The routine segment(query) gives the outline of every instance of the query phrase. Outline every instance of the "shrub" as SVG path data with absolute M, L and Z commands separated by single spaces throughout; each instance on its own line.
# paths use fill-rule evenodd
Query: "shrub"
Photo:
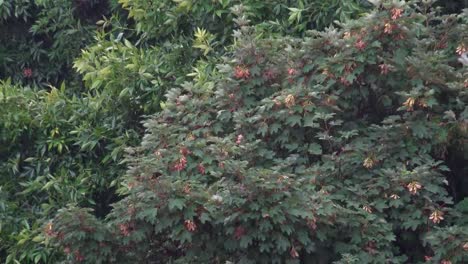
M 0 180 L 2 187 L 0 191 L 0 258 L 8 263 L 52 263 L 62 258 L 62 253 L 43 244 L 42 226 L 58 209 L 70 203 L 95 209 L 94 214 L 100 217 L 106 214 L 110 203 L 116 198 L 114 186 L 119 185 L 125 166 L 121 163 L 122 150 L 127 146 L 134 146 L 144 132 L 140 123 L 144 116 L 160 110 L 161 95 L 172 85 L 183 83 L 189 74 L 199 80 L 205 80 L 221 54 L 225 54 L 224 45 L 232 42 L 232 29 L 234 25 L 230 9 L 234 3 L 229 1 L 204 1 L 186 2 L 158 1 L 159 10 L 155 10 L 149 1 L 121 1 L 125 10 L 115 1 L 57 1 L 43 0 L 39 1 L 7 0 L 0 3 L 0 77 L 11 79 L 0 84 L 0 105 L 4 111 L 0 114 Z M 303 33 L 306 28 L 315 27 L 305 19 L 288 20 L 294 7 L 303 5 L 301 1 L 293 1 L 289 7 L 278 1 L 270 3 L 255 1 L 242 1 L 256 24 L 275 16 L 279 23 L 264 23 L 271 31 Z M 364 10 L 353 1 L 353 9 L 344 8 L 343 17 L 352 16 Z M 332 16 L 321 21 L 329 25 L 332 21 Z M 293 21 L 296 30 L 285 30 Z M 159 19 L 164 19 L 163 25 L 153 24 Z M 94 43 L 92 37 L 97 28 L 96 37 Z M 147 14 L 141 17 L 142 8 Z M 130 18 L 125 20 L 128 11 Z
M 323 32 L 313 31 L 303 39 L 286 37 L 258 38 L 259 32 L 245 25 L 246 17 L 239 13 L 238 21 L 240 28 L 234 32 L 235 40 L 229 56 L 207 77 L 188 82 L 167 92 L 163 111 L 145 121 L 146 133 L 140 147 L 128 149 L 129 166 L 121 192 L 125 197 L 116 204 L 104 221 L 97 220 L 88 210 L 74 207 L 62 210 L 45 228 L 48 242 L 63 249 L 71 262 L 102 263 L 133 263 L 138 262 L 167 263 L 222 263 L 226 262 L 253 263 L 331 263 L 414 263 L 428 260 L 444 263 L 462 263 L 468 260 L 466 225 L 459 218 L 461 210 L 453 210 L 446 161 L 466 140 L 467 112 L 467 71 L 457 59 L 466 52 L 467 26 L 466 15 L 439 15 L 424 4 L 384 2 L 366 17 L 343 24 L 341 29 L 330 28 Z

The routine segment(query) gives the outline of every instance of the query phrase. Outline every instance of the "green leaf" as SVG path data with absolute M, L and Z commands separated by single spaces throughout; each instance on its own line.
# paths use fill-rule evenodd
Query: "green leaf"
M 168 206 L 169 210 L 173 211 L 175 209 L 181 210 L 183 209 L 185 205 L 185 201 L 183 199 L 179 199 L 175 198 L 177 199 L 169 199 L 168 204 Z
M 252 242 L 252 237 L 247 235 L 245 235 L 240 238 L 240 247 L 243 248 L 248 248 L 249 246 Z
M 299 125 L 300 127 L 301 123 L 301 118 L 302 120 L 301 116 L 297 115 L 291 115 L 293 116 L 289 116 L 286 120 L 286 123 L 291 126 Z
M 309 143 L 308 151 L 310 154 L 317 155 L 321 155 L 322 153 L 322 149 L 321 145 L 320 145 L 316 143 L 311 143 L 310 145 Z

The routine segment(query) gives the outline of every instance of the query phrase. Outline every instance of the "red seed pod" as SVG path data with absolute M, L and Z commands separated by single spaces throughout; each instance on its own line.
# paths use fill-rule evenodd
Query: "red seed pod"
M 77 262 L 81 262 L 85 260 L 83 259 L 85 259 L 83 255 L 82 256 L 79 250 L 75 250 L 74 255 L 75 255 L 75 259 Z
M 71 251 L 70 247 L 66 246 L 63 251 L 64 251 L 64 253 L 68 255 L 69 253 L 70 255 Z
M 244 138 L 245 137 L 241 134 L 239 135 L 238 135 L 236 140 L 236 144 L 241 144 Z
M 390 67 L 386 64 L 383 63 L 379 65 L 380 71 L 381 74 L 384 75 L 388 74 L 389 70 L 390 72 Z
M 31 68 L 24 68 L 23 71 L 23 76 L 26 78 L 31 78 L 33 73 Z
M 355 44 L 355 46 L 359 51 L 360 49 L 360 51 L 365 49 L 367 47 L 367 43 L 362 40 L 358 40 Z
M 295 247 L 291 247 L 290 254 L 292 258 L 298 258 L 299 256 L 298 252 L 296 251 Z
M 205 174 L 206 170 L 203 164 L 199 164 L 197 167 L 198 171 L 202 174 Z
M 234 77 L 238 79 L 248 79 L 250 77 L 250 73 L 249 69 L 240 66 L 236 66 L 234 70 Z
M 181 147 L 179 152 L 184 156 L 185 156 L 191 153 L 188 148 L 185 147 Z
M 289 68 L 288 71 L 287 70 L 289 76 L 293 76 L 297 74 L 297 70 L 293 68 Z
M 187 230 L 191 232 L 192 232 L 196 231 L 197 227 L 197 226 L 194 221 L 190 220 L 185 220 L 184 225 L 186 229 Z
M 121 234 L 126 237 L 130 235 L 130 227 L 128 223 L 124 223 L 126 224 L 121 224 L 119 225 L 119 229 Z
M 241 239 L 245 234 L 246 233 L 245 228 L 241 227 L 243 226 L 240 226 L 236 227 L 236 228 L 234 232 L 234 238 L 237 240 Z
M 395 20 L 401 17 L 403 13 L 404 10 L 399 8 L 393 8 L 391 11 L 391 16 L 392 20 Z

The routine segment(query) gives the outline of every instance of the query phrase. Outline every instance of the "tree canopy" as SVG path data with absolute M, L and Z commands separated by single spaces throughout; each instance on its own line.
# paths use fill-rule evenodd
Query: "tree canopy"
M 0 259 L 10 263 L 459 263 L 468 262 L 468 185 L 467 176 L 468 98 L 468 10 L 463 2 L 411 1 L 324 1 L 308 0 L 286 1 L 143 1 L 139 0 L 103 1 L 32 1 L 11 0 L 0 3 L 0 22 L 2 35 L 0 82 L 0 172 Z

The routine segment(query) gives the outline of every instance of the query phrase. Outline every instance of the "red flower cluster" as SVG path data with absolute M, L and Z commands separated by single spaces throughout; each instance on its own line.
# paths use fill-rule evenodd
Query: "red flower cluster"
M 33 73 L 31 68 L 24 68 L 23 71 L 23 76 L 26 78 L 31 78 Z
M 79 251 L 80 250 L 76 250 L 74 253 L 75 257 L 75 259 L 77 262 L 81 262 L 84 261 L 85 258 L 84 257 Z
M 363 40 L 359 40 L 355 43 L 355 47 L 359 50 L 360 50 L 360 51 L 365 49 L 367 45 L 366 42 L 363 41 Z
M 389 74 L 387 73 L 390 71 L 390 67 L 387 64 L 383 63 L 378 66 L 380 69 L 380 73 L 383 75 Z
M 290 254 L 292 258 L 298 258 L 299 256 L 298 252 L 297 251 L 293 246 L 290 251 Z
M 400 32 L 401 33 L 396 34 L 393 38 L 396 40 L 402 40 L 406 38 L 404 33 Z
M 194 221 L 190 220 L 185 220 L 184 225 L 187 230 L 191 232 L 192 232 L 196 231 L 197 227 L 197 226 Z
M 183 147 L 181 147 L 179 152 L 184 156 L 185 156 L 191 153 L 188 149 L 189 148 Z
M 250 73 L 249 69 L 240 66 L 236 66 L 234 72 L 234 74 L 235 78 L 240 79 L 248 79 L 250 77 Z
M 461 56 L 462 54 L 463 56 L 463 54 L 468 52 L 468 47 L 466 46 L 464 45 L 466 44 L 460 44 L 456 49 L 456 53 Z
M 179 172 L 183 170 L 183 168 L 184 170 L 187 164 L 187 161 L 186 156 L 183 156 L 174 164 L 173 169 L 173 170 Z
M 238 135 L 236 140 L 236 144 L 241 144 L 244 138 L 242 134 L 241 134 L 239 135 Z
M 350 86 L 352 84 L 345 78 L 347 77 L 340 77 L 339 82 L 344 85 L 346 86 Z
M 131 230 L 130 229 L 130 225 L 127 223 L 123 224 L 120 224 L 119 227 L 120 232 L 123 236 L 127 236 L 126 237 L 130 235 Z
M 45 228 L 45 232 L 47 236 L 52 237 L 54 237 L 58 235 L 58 233 L 56 232 L 54 232 L 52 223 L 48 223 Z
M 236 227 L 236 228 L 234 232 L 234 237 L 237 241 L 238 240 L 244 236 L 246 232 L 245 233 L 245 228 L 241 227 L 243 226 L 240 226 Z
M 393 32 L 397 27 L 397 25 L 389 23 L 386 23 L 384 26 L 384 33 L 388 34 L 392 34 Z
M 204 174 L 206 173 L 206 170 L 203 164 L 200 163 L 197 167 L 197 168 L 199 172 L 199 173 Z
M 66 246 L 63 251 L 64 251 L 64 253 L 68 255 L 69 253 L 70 255 L 71 251 L 70 247 Z
M 317 228 L 316 221 L 315 219 L 308 219 L 307 221 L 307 225 L 311 230 L 315 230 Z
M 289 76 L 293 76 L 297 74 L 297 70 L 293 68 L 289 68 L 288 71 L 287 70 Z
M 404 10 L 399 8 L 395 8 L 391 10 L 391 16 L 392 14 L 391 18 L 394 20 L 395 20 L 401 17 Z
M 183 191 L 185 194 L 190 194 L 191 190 L 191 188 L 189 184 L 188 184 L 184 186 Z

